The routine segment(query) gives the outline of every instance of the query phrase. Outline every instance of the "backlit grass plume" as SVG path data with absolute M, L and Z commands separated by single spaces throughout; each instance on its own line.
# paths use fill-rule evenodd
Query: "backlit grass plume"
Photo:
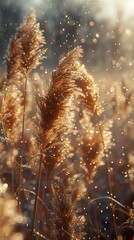
M 71 72 L 71 77 L 72 79 L 75 83 L 76 87 L 80 90 L 79 93 L 80 93 L 79 98 L 80 102 L 82 102 L 84 106 L 94 114 L 99 115 L 100 110 L 100 106 L 98 100 L 98 94 L 95 88 L 94 83 L 93 77 L 88 73 L 84 65 L 82 63 L 81 65 L 80 58 L 81 58 L 83 53 L 83 49 L 79 46 L 78 46 L 68 53 L 65 58 L 63 58 L 60 62 L 59 67 L 61 71 L 60 72 L 64 71 L 68 72 L 67 71 Z
M 25 123 L 26 113 L 31 110 L 26 106 L 29 99 L 31 95 L 27 93 L 27 85 L 28 75 L 31 70 L 37 67 L 40 63 L 42 59 L 43 61 L 45 51 L 44 47 L 45 41 L 42 31 L 40 29 L 40 25 L 41 24 L 37 23 L 35 12 L 32 10 L 26 17 L 23 22 L 21 26 L 17 30 L 15 35 L 10 41 L 6 55 L 7 71 L 7 79 L 11 81 L 7 81 L 7 85 L 5 90 L 5 94 L 4 98 L 2 111 L 3 123 L 4 129 L 11 143 L 11 137 L 13 141 L 17 141 L 18 136 L 14 134 L 19 130 L 19 137 L 22 143 L 24 139 Z M 21 129 L 22 133 L 20 133 Z
M 21 108 L 22 109 L 20 121 L 21 122 L 20 145 L 20 150 L 19 173 L 19 187 L 22 183 L 23 175 L 23 171 L 22 167 L 25 153 L 25 143 L 26 145 L 25 139 L 26 127 L 25 127 L 28 114 L 30 110 L 29 106 L 26 105 L 29 101 L 30 97 L 27 93 L 29 73 L 40 64 L 41 60 L 44 60 L 44 55 L 46 51 L 44 48 L 45 40 L 42 32 L 40 29 L 40 25 L 41 24 L 37 23 L 35 12 L 32 10 L 26 17 L 23 22 L 17 30 L 15 36 L 11 39 L 6 56 L 7 70 L 7 86 L 6 90 L 8 93 L 12 89 L 12 85 L 16 85 L 22 93 L 23 100 Z M 12 112 L 12 119 L 16 120 L 15 112 Z M 18 207 L 20 204 L 20 194 L 18 200 Z M 10 106 L 10 98 L 8 98 L 9 102 L 7 105 Z M 4 129 L 8 131 L 10 129 Z M 15 110 L 15 105 L 13 107 Z M 7 99 L 4 100 L 7 101 Z
M 7 68 L 7 75 L 9 79 L 14 74 L 18 74 L 27 75 L 32 69 L 37 67 L 40 63 L 41 60 L 43 60 L 45 51 L 43 47 L 45 43 L 44 37 L 42 32 L 40 29 L 40 25 L 41 24 L 37 23 L 35 12 L 32 10 L 27 16 L 24 20 L 22 24 L 18 29 L 15 35 L 11 40 L 8 49 L 6 56 Z
M 39 105 L 40 124 L 39 127 L 39 139 L 41 150 L 44 154 L 44 163 L 45 169 L 49 174 L 53 171 L 55 164 L 62 162 L 67 154 L 70 150 L 69 138 L 68 137 L 70 133 L 73 133 L 74 127 L 73 123 L 74 111 L 74 97 L 78 95 L 78 90 L 75 84 L 75 74 L 74 67 L 79 57 L 81 56 L 82 50 L 81 48 L 76 48 L 78 49 L 73 50 L 70 54 L 60 61 L 58 68 L 53 72 L 51 85 L 46 96 L 42 98 L 40 98 Z
M 81 94 L 80 99 L 80 101 L 87 109 L 88 110 L 96 116 L 100 114 L 100 109 L 101 111 L 100 105 L 98 101 L 98 94 L 95 88 L 94 84 L 94 80 L 92 76 L 88 73 L 84 65 L 80 64 L 80 62 L 77 62 L 76 69 L 76 77 L 77 75 L 76 84 L 78 88 L 80 88 L 83 94 L 83 97 Z
M 63 58 L 61 60 L 57 69 L 53 72 L 51 85 L 47 95 L 39 100 L 39 107 L 40 123 L 41 129 L 39 129 L 39 140 L 42 151 L 44 154 L 44 163 L 46 170 L 49 174 L 53 171 L 55 164 L 59 163 L 60 161 L 63 162 L 64 158 L 67 154 L 67 149 L 69 145 L 67 142 L 69 133 L 73 132 L 72 118 L 75 111 L 74 100 L 80 103 L 82 102 L 83 107 L 86 107 L 89 111 L 95 115 L 99 114 L 100 107 L 98 101 L 98 96 L 94 89 L 92 77 L 88 73 L 85 68 L 80 62 L 79 60 L 82 56 L 83 51 L 81 47 L 76 47 L 71 51 Z
M 109 129 L 110 129 L 112 123 L 110 122 L 104 123 L 100 122 L 101 129 L 101 133 L 100 131 L 100 127 L 95 125 L 91 119 L 91 116 L 85 111 L 82 112 L 82 117 L 80 120 L 80 133 L 78 139 L 77 137 L 78 145 L 78 150 L 80 158 L 81 163 L 83 167 L 87 172 L 87 179 L 90 184 L 92 181 L 98 167 L 104 164 L 103 158 L 104 156 L 104 151 L 108 151 L 112 144 L 111 141 L 112 137 L 111 133 Z
M 20 90 L 15 85 L 11 85 L 13 86 L 8 87 L 7 86 L 5 99 L 3 103 L 1 115 L 2 115 L 2 122 L 6 135 L 8 142 L 12 145 L 20 140 L 20 131 L 22 124 L 21 120 L 22 112 L 22 94 Z
M 82 162 L 82 166 L 87 170 L 87 178 L 90 183 L 92 180 L 96 170 L 102 163 L 103 147 L 102 141 L 99 129 L 93 125 L 91 118 L 89 116 L 86 111 L 83 111 L 83 116 L 80 121 L 81 129 L 81 134 L 78 138 L 79 153 L 80 158 Z

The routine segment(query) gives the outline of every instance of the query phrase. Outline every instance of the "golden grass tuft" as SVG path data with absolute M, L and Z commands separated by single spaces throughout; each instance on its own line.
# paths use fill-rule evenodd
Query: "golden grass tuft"
M 44 163 L 46 170 L 49 174 L 53 171 L 55 164 L 62 162 L 67 154 L 69 154 L 70 148 L 69 140 L 69 136 L 74 130 L 73 117 L 74 119 L 74 96 L 77 95 L 77 90 L 74 81 L 73 77 L 74 73 L 73 69 L 73 65 L 81 55 L 82 49 L 78 48 L 73 51 L 60 61 L 59 66 L 53 73 L 51 85 L 46 96 L 44 97 L 40 97 L 39 104 L 38 103 L 39 109 L 40 122 L 39 127 L 39 136 L 38 140 L 40 144 L 41 150 L 44 154 Z
M 21 124 L 22 110 L 22 104 L 23 100 L 21 91 L 14 85 L 13 85 L 6 88 L 6 95 L 4 100 L 3 101 L 2 111 L 1 114 L 2 118 L 2 122 L 7 139 L 10 143 L 12 145 L 20 141 L 20 130 L 22 123 Z
M 32 69 L 37 67 L 44 58 L 44 55 L 46 51 L 43 47 L 45 43 L 45 42 L 42 31 L 40 29 L 40 25 L 41 24 L 37 23 L 36 16 L 34 10 L 32 10 L 27 16 L 20 27 L 18 29 L 14 37 L 11 39 L 6 56 L 7 68 L 7 75 L 8 79 L 12 77 L 14 74 L 18 74 L 26 76 Z

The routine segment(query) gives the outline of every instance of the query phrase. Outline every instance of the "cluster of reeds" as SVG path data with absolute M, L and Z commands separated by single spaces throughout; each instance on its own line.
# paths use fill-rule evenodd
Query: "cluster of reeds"
M 7 73 L 6 80 L 1 91 L 1 141 L 0 145 L 1 153 L 1 180 L 4 185 L 1 185 L 0 189 L 4 189 L 5 184 L 8 184 L 13 200 L 7 193 L 3 192 L 0 200 L 4 204 L 2 216 L 0 219 L 0 227 L 2 228 L 1 239 L 15 239 L 17 240 L 24 239 L 20 233 L 16 233 L 15 228 L 18 222 L 22 224 L 22 218 L 18 215 L 17 211 L 23 215 L 26 215 L 27 221 L 24 238 L 29 239 L 51 239 L 58 240 L 89 239 L 93 237 L 98 237 L 95 239 L 108 239 L 108 234 L 104 234 L 99 230 L 99 226 L 91 230 L 92 234 L 88 236 L 88 229 L 91 223 L 92 218 L 88 212 L 89 202 L 93 197 L 92 186 L 95 174 L 100 166 L 104 165 L 106 167 L 108 186 L 108 192 L 107 199 L 111 199 L 112 203 L 110 207 L 112 210 L 116 240 L 119 236 L 115 214 L 114 202 L 111 181 L 110 169 L 108 158 L 109 150 L 113 146 L 112 141 L 112 137 L 110 129 L 113 125 L 108 121 L 102 119 L 101 110 L 98 93 L 94 85 L 94 80 L 79 59 L 83 56 L 83 51 L 81 47 L 77 47 L 70 51 L 66 56 L 61 59 L 57 68 L 52 73 L 51 80 L 41 79 L 38 73 L 34 74 L 32 78 L 30 72 L 39 65 L 44 58 L 46 50 L 44 47 L 46 43 L 42 32 L 40 26 L 37 22 L 35 12 L 31 11 L 17 30 L 15 35 L 10 41 L 6 56 L 7 68 Z M 129 108 L 132 94 L 128 94 L 124 101 L 125 106 L 121 105 L 119 114 L 121 114 Z M 116 112 L 116 93 L 113 98 L 113 111 Z M 132 180 L 132 170 L 129 169 L 129 174 Z M 125 88 L 123 86 L 123 93 L 126 94 Z M 16 218 L 10 215 L 16 214 Z

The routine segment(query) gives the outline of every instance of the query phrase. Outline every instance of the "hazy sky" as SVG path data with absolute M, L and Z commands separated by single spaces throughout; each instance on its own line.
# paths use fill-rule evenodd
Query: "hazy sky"
M 124 12 L 124 13 L 126 16 L 134 13 L 134 0 L 95 0 L 91 2 L 95 4 L 95 2 L 97 7 L 98 3 L 100 8 L 102 12 L 101 16 L 102 15 L 104 17 L 115 17 L 116 13 L 116 9 L 119 5 L 121 7 Z M 48 7 L 52 6 L 54 2 L 53 1 L 55 0 L 9 0 L 3 1 L 5 0 L 0 0 L 0 5 L 2 1 L 5 5 L 11 3 L 17 5 L 19 5 L 23 11 L 27 11 L 30 7 L 33 7 L 38 9 L 42 7 L 47 10 Z M 74 2 L 79 5 L 80 4 L 82 3 L 83 5 L 86 4 L 90 11 L 91 4 L 90 0 L 73 0 L 73 5 L 74 3 Z M 66 3 L 70 3 L 70 7 L 72 4 L 72 0 L 63 0 L 65 4 Z
M 109 16 L 114 17 L 115 13 L 116 15 L 117 8 L 120 8 L 123 12 L 125 17 L 130 16 L 128 15 L 133 14 L 134 10 L 134 0 L 99 0 L 102 5 L 103 12 L 104 16 Z
M 58 50 L 53 49 L 52 47 L 55 46 L 57 40 L 55 40 L 57 36 L 58 40 L 66 36 L 66 32 L 61 36 L 59 38 L 61 27 L 66 23 L 64 14 L 61 14 L 68 11 L 68 8 L 70 8 L 73 15 L 73 7 L 75 6 L 74 14 L 80 14 L 82 25 L 78 28 L 80 28 L 79 39 L 85 36 L 86 41 L 88 41 L 88 37 L 89 35 L 86 23 L 86 19 L 88 19 L 88 15 L 92 9 L 96 10 L 92 12 L 94 15 L 90 15 L 96 17 L 95 12 L 97 12 L 99 18 L 106 18 L 113 19 L 113 21 L 107 21 L 109 25 L 113 27 L 117 22 L 119 9 L 121 9 L 123 13 L 123 17 L 133 16 L 134 8 L 134 0 L 0 0 L 0 15 L 0 19 L 5 19 L 2 21 L 8 21 L 1 24 L 5 24 L 5 34 L 1 32 L 1 38 L 3 42 L 1 49 L 3 55 L 5 54 L 5 50 L 7 47 L 8 40 L 15 28 L 19 26 L 19 24 L 24 17 L 30 9 L 31 7 L 35 8 L 36 12 L 38 16 L 39 22 L 42 22 L 42 26 L 50 35 L 51 39 L 50 44 L 53 45 L 49 47 L 48 53 L 55 51 L 57 55 Z M 120 23 L 126 28 L 127 36 L 132 33 L 130 29 L 130 25 L 134 22 L 129 20 L 124 22 Z M 18 12 L 20 17 L 14 18 L 17 11 L 18 7 L 22 10 Z M 74 43 L 78 41 L 76 36 L 74 36 L 70 44 Z M 77 5 L 79 10 L 79 3 L 81 6 L 82 12 L 77 11 Z M 71 37 L 67 34 L 66 40 L 70 41 Z M 8 17 L 7 13 L 11 8 L 12 10 Z M 60 10 L 60 17 L 63 17 L 63 19 L 59 19 L 59 10 Z M 13 10 L 17 9 L 16 10 L 15 15 Z M 3 5 L 6 8 L 1 8 Z M 55 33 L 54 38 L 52 33 Z M 62 9 L 59 8 L 64 5 Z M 84 16 L 84 11 L 86 12 Z M 11 17 L 11 22 L 9 21 Z M 59 32 L 59 36 L 58 34 L 57 30 Z M 57 29 L 54 28 L 57 27 Z M 68 25 L 67 28 L 68 30 Z

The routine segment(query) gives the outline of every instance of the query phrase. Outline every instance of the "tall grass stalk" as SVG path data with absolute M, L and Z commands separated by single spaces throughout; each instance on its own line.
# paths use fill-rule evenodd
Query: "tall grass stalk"
M 23 169 L 22 164 L 23 166 L 24 149 L 24 143 L 25 145 L 24 139 L 25 129 L 25 125 L 26 109 L 26 105 L 27 89 L 27 84 L 28 78 L 26 75 L 24 86 L 24 103 L 23 108 L 22 127 L 21 140 L 21 144 L 20 148 L 21 150 L 20 157 L 20 161 L 19 176 L 19 186 L 23 185 L 22 184 L 23 176 Z M 18 204 L 20 204 L 20 193 L 19 191 L 18 200 Z
M 39 165 L 38 176 L 37 180 L 36 193 L 34 207 L 33 219 L 32 224 L 32 235 L 31 233 L 32 240 L 34 239 L 34 235 L 36 223 L 37 210 L 38 204 L 38 198 L 40 190 L 41 177 L 42 167 L 43 156 L 41 153 Z

